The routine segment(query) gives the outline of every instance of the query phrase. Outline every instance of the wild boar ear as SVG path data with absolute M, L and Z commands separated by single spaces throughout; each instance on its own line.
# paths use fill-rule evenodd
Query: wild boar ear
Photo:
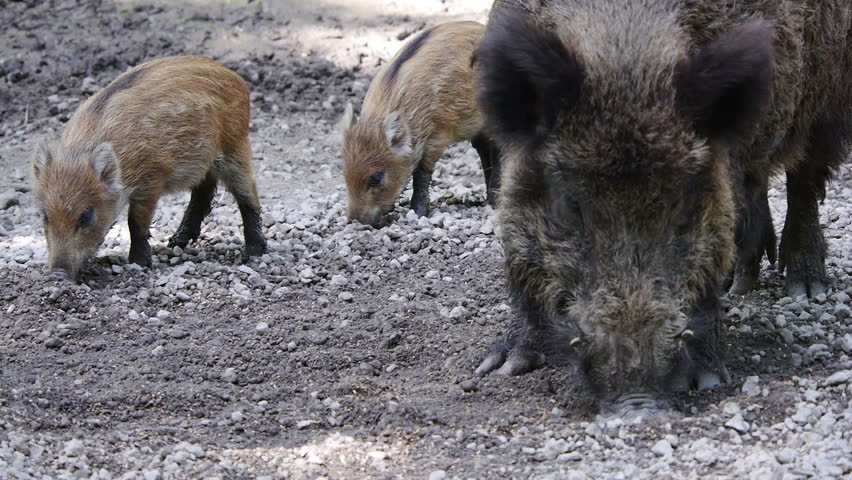
M 46 143 L 40 142 L 37 147 L 36 152 L 32 160 L 32 168 L 34 179 L 39 180 L 40 176 L 53 161 L 53 154 L 50 148 Z
M 341 123 L 341 132 L 345 135 L 347 131 L 351 129 L 354 125 L 356 121 L 354 110 L 352 103 L 348 102 L 345 108 Z
M 107 143 L 100 143 L 94 150 L 92 156 L 92 167 L 105 185 L 109 191 L 118 191 L 121 187 L 121 182 L 119 165 L 111 144 Z
M 532 21 L 525 13 L 507 8 L 503 14 L 494 15 L 490 20 L 477 53 L 478 76 L 477 100 L 484 114 L 487 127 L 501 146 L 516 143 L 534 145 L 546 137 L 554 128 L 559 115 L 578 101 L 585 74 L 580 60 L 575 53 L 569 50 L 557 34 Z
M 409 158 L 413 152 L 411 136 L 407 125 L 405 121 L 401 116 L 399 112 L 395 111 L 386 115 L 383 124 L 383 132 L 389 149 L 396 155 L 400 157 Z
M 694 125 L 697 131 L 712 138 L 721 138 L 728 141 L 744 140 L 749 137 L 756 123 L 762 119 L 770 104 L 774 76 L 773 33 L 769 24 L 762 20 L 755 20 L 736 27 L 691 56 L 678 73 L 677 106 Z

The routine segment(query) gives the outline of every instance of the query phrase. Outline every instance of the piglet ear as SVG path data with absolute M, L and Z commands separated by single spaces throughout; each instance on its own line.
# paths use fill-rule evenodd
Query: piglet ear
M 774 77 L 773 34 L 769 24 L 762 20 L 755 20 L 736 27 L 691 56 L 678 74 L 677 97 L 678 109 L 691 121 L 698 132 L 713 138 L 718 138 L 731 142 L 746 140 L 753 131 L 754 127 L 766 115 L 772 96 L 772 85 Z
M 411 135 L 406 122 L 399 112 L 395 111 L 385 115 L 383 126 L 383 131 L 388 147 L 395 155 L 405 158 L 411 158 L 413 151 Z
M 35 180 L 38 181 L 43 173 L 53 161 L 53 154 L 50 148 L 47 144 L 42 142 L 38 144 L 35 155 L 32 160 L 32 170 Z
M 347 102 L 341 122 L 341 131 L 344 136 L 353 126 L 356 122 L 353 106 L 351 102 Z
M 101 143 L 93 150 L 91 163 L 94 170 L 109 191 L 117 192 L 121 189 L 120 166 L 110 143 Z
M 474 65 L 478 72 L 477 99 L 485 117 L 487 127 L 497 142 L 504 146 L 511 144 L 535 145 L 552 131 L 560 114 L 570 108 L 577 102 L 584 79 L 584 73 L 580 60 L 555 33 L 536 23 L 524 13 L 513 8 L 507 7 L 499 13 L 493 13 L 476 54 Z

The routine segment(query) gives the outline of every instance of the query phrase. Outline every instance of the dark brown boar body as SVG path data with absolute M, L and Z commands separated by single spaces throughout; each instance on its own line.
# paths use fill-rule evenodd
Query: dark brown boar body
M 419 215 L 427 215 L 429 205 L 429 188 L 436 163 L 450 144 L 469 139 L 479 154 L 484 172 L 489 201 L 493 203 L 495 190 L 499 181 L 499 169 L 495 147 L 483 134 L 483 122 L 475 100 L 473 55 L 485 28 L 477 22 L 450 22 L 426 30 L 409 41 L 377 75 L 370 85 L 362 106 L 360 118 L 356 121 L 351 106 L 347 107 L 343 122 L 343 151 L 344 173 L 348 194 L 348 218 L 368 224 L 378 225 L 384 214 L 390 211 L 409 179 L 413 177 L 412 209 Z
M 577 358 L 605 408 L 660 406 L 669 390 L 712 387 L 728 377 L 723 364 L 719 299 L 722 285 L 738 254 L 740 266 L 749 262 L 744 252 L 750 244 L 758 258 L 771 242 L 765 181 L 771 171 L 787 169 L 790 211 L 802 216 L 787 219 L 781 253 L 794 284 L 822 282 L 822 246 L 815 206 L 829 172 L 845 156 L 850 108 L 850 2 L 759 0 L 501 0 L 495 3 L 479 53 L 481 76 L 478 96 L 489 130 L 505 155 L 498 215 L 506 258 L 506 273 L 517 316 L 505 337 L 496 343 L 477 373 L 521 374 L 549 360 Z
M 49 270 L 57 275 L 77 278 L 87 259 L 96 252 L 123 205 L 127 204 L 131 242 L 129 262 L 150 267 L 149 227 L 159 198 L 165 193 L 192 190 L 191 200 L 177 233 L 170 239 L 169 246 L 184 246 L 199 236 L 201 221 L 209 212 L 218 181 L 222 181 L 235 197 L 244 221 L 246 250 L 249 255 L 263 253 L 266 244 L 259 223 L 259 203 L 251 167 L 251 152 L 248 139 L 249 117 L 249 98 L 246 85 L 238 74 L 209 59 L 198 57 L 174 57 L 149 62 L 129 70 L 82 104 L 69 122 L 56 151 L 43 146 L 35 157 L 33 165 L 38 200 L 42 204 L 49 255 Z

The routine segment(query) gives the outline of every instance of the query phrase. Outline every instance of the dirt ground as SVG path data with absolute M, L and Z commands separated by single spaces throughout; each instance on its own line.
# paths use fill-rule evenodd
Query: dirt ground
M 716 390 L 679 396 L 671 413 L 635 426 L 597 418 L 591 396 L 571 370 L 549 367 L 518 378 L 473 378 L 473 370 L 511 318 L 502 272 L 502 257 L 475 152 L 468 144 L 452 146 L 437 170 L 430 217 L 419 219 L 408 212 L 406 192 L 390 226 L 377 230 L 346 223 L 337 124 L 347 101 L 359 105 L 375 70 L 414 32 L 444 21 L 463 19 L 485 20 L 490 2 L 483 0 L 258 0 L 252 1 L 0 0 L 0 391 L 0 478 L 138 479 L 549 478 L 839 478 L 852 475 L 852 300 L 851 169 L 844 168 L 821 209 L 830 250 L 828 268 L 834 283 L 828 297 L 809 300 L 784 298 L 782 276 L 767 266 L 761 291 L 727 299 L 728 365 L 734 381 Z M 178 224 L 188 195 L 169 197 L 161 203 L 153 227 L 154 268 L 142 271 L 125 263 L 130 238 L 122 221 L 113 228 L 82 284 L 56 283 L 45 278 L 46 246 L 29 176 L 29 161 L 37 143 L 56 140 L 77 104 L 129 67 L 154 58 L 180 54 L 208 55 L 241 73 L 252 89 L 252 144 L 270 253 L 247 262 L 240 254 L 242 226 L 232 197 L 220 193 L 199 241 L 180 251 L 164 246 Z M 786 209 L 781 183 L 770 194 L 775 221 L 779 229 Z

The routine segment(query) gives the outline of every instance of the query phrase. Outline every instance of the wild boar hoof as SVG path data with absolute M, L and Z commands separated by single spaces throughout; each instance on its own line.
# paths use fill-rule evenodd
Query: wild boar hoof
M 544 363 L 544 356 L 529 347 L 520 345 L 511 346 L 511 342 L 501 338 L 492 348 L 490 352 L 482 363 L 481 363 L 474 373 L 478 376 L 484 376 L 493 371 L 495 375 L 506 376 L 515 376 L 524 374 L 541 367 Z
M 756 288 L 758 279 L 756 273 L 750 272 L 737 272 L 734 277 L 732 286 L 729 291 L 732 295 L 744 295 Z
M 808 282 L 797 280 L 786 279 L 786 287 L 787 295 L 792 298 L 797 298 L 801 296 L 806 295 L 810 297 L 814 297 L 827 292 L 827 287 L 822 281 L 816 280 Z

